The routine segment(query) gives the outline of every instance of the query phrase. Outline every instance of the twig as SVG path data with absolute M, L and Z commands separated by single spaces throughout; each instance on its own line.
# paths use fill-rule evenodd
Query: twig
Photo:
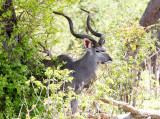
M 24 104 L 22 104 L 21 107 L 18 117 L 18 119 L 20 118 L 21 112 Z
M 5 118 L 9 119 L 5 113 L 4 116 L 5 114 Z
M 29 115 L 30 111 L 31 110 L 29 110 L 27 102 L 25 97 L 24 90 L 24 86 L 23 89 L 23 93 L 25 104 L 27 108 L 28 118 L 30 117 L 30 113 Z
M 53 58 L 53 56 L 51 52 L 40 42 L 38 42 L 39 44 L 43 49 L 44 51 L 42 52 L 47 54 L 47 56 L 49 56 L 52 60 Z
M 94 119 L 98 119 L 100 118 L 96 115 L 89 113 L 88 114 L 88 119 L 91 119 L 89 118 Z
M 101 113 L 103 112 L 99 105 L 97 101 L 93 101 L 93 104 L 98 112 Z
M 40 99 L 42 92 L 43 89 L 41 89 L 39 96 L 37 95 L 33 82 L 31 81 L 32 86 L 34 90 L 34 92 L 38 99 L 36 103 L 34 105 L 30 111 L 32 111 L 37 105 L 39 101 L 43 103 Z
M 24 12 L 25 11 L 22 11 L 19 16 L 18 19 L 19 20 Z
M 157 53 L 155 53 L 150 56 L 149 57 L 148 59 L 152 58 L 153 56 L 160 53 L 160 49 L 157 49 L 159 50 L 155 52 Z
M 118 119 L 117 115 L 108 115 L 104 113 L 101 113 L 100 115 L 101 119 Z

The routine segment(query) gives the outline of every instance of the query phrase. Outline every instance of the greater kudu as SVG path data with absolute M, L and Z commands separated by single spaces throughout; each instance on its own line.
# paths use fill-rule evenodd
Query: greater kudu
M 104 48 L 102 47 L 105 42 L 105 35 L 103 34 L 98 33 L 93 30 L 90 25 L 90 12 L 89 12 L 85 10 L 82 11 L 88 12 L 87 26 L 91 33 L 96 36 L 101 38 L 100 39 L 98 43 L 92 36 L 82 34 L 78 34 L 74 32 L 72 20 L 66 15 L 62 13 L 56 12 L 54 11 L 55 14 L 63 16 L 68 20 L 70 28 L 70 30 L 73 36 L 74 36 L 77 38 L 84 39 L 84 45 L 86 49 L 86 53 L 85 54 L 81 59 L 74 61 L 72 59 L 65 55 L 61 55 L 60 58 L 69 60 L 65 66 L 64 68 L 75 71 L 69 75 L 75 78 L 71 81 L 73 82 L 66 82 L 60 87 L 64 89 L 65 89 L 66 93 L 68 92 L 68 87 L 72 87 L 73 88 L 75 93 L 78 94 L 80 94 L 83 88 L 89 84 L 90 83 L 91 83 L 92 76 L 96 74 L 95 73 L 99 63 L 104 64 L 112 62 L 112 58 L 106 53 Z M 75 99 L 71 102 L 72 113 L 73 115 L 76 111 L 77 113 L 78 105 L 78 101 L 79 100 Z

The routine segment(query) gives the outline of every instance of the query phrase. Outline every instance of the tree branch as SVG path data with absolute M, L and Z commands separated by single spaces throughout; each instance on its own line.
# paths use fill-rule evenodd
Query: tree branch
M 41 52 L 48 54 L 46 55 L 49 56 L 52 60 L 53 58 L 53 56 L 51 52 L 40 42 L 38 42 L 41 47 L 42 47 L 44 51 Z
M 112 105 L 119 106 L 120 106 L 125 110 L 129 112 L 131 112 L 131 114 L 129 115 L 126 116 L 128 117 L 138 118 L 142 118 L 151 117 L 153 119 L 160 119 L 160 111 L 150 110 L 137 109 L 137 108 L 132 106 L 127 103 L 114 100 L 110 99 L 106 99 L 102 98 L 100 99 L 98 99 L 105 103 L 109 104 L 111 102 L 114 104 Z

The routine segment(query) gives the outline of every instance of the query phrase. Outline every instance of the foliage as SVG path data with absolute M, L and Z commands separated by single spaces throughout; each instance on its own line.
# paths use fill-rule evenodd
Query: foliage
M 25 84 L 32 79 L 31 75 L 38 76 L 38 80 L 39 79 L 44 76 L 44 69 L 41 64 L 39 60 L 40 58 L 38 41 L 44 42 L 46 39 L 51 42 L 50 45 L 53 45 L 59 42 L 53 38 L 57 29 L 53 26 L 54 22 L 52 13 L 53 9 L 57 9 L 60 7 L 60 3 L 55 1 L 41 1 L 31 0 L 27 1 L 23 0 L 17 0 L 12 2 L 16 10 L 17 19 L 18 19 L 16 27 L 15 25 L 13 31 L 9 40 L 5 39 L 8 37 L 5 33 L 5 28 L 6 22 L 1 22 L 1 33 L 0 37 L 1 41 L 0 43 L 1 49 L 0 54 L 1 52 L 0 59 L 0 82 L 1 80 L 0 87 L 0 101 L 1 99 L 0 105 L 1 109 L 0 118 L 6 117 L 11 118 L 16 118 L 21 110 L 22 113 L 19 116 L 28 118 L 25 116 L 28 112 L 29 114 L 28 110 L 32 110 L 32 106 L 34 107 L 35 102 L 37 102 L 37 97 L 35 90 L 37 91 L 42 90 L 41 82 L 37 81 L 33 81 L 40 89 L 35 89 L 29 85 Z M 10 18 L 12 12 L 8 10 L 8 11 L 4 12 L 0 18 L 3 21 Z M 72 4 L 73 1 L 64 1 L 63 6 L 67 5 Z M 38 106 L 38 111 L 41 112 L 45 107 L 41 108 Z M 45 93 L 41 93 L 43 94 L 42 99 L 45 99 L 44 94 Z M 43 102 L 39 102 L 36 104 L 40 105 Z M 3 4 L 1 1 L 1 7 Z M 59 4 L 59 5 L 55 6 L 55 4 Z M 37 114 L 33 114 L 32 116 Z
M 0 90 L 0 118 L 6 117 L 11 118 L 53 118 L 53 116 L 57 118 L 69 118 L 68 111 L 70 111 L 70 99 L 77 97 L 72 91 L 69 93 L 68 98 L 65 98 L 66 95 L 61 91 L 57 92 L 63 82 L 72 79 L 68 74 L 70 73 L 68 70 L 60 71 L 58 66 L 46 69 L 44 67 L 40 62 L 40 59 L 49 58 L 39 51 L 43 50 L 38 43 L 39 41 L 52 51 L 54 56 L 61 54 L 70 54 L 76 59 L 84 54 L 81 40 L 74 38 L 69 31 L 68 22 L 65 18 L 53 14 L 52 11 L 58 11 L 63 12 L 73 19 L 74 27 L 77 33 L 85 33 L 87 14 L 80 10 L 79 8 L 84 8 L 93 12 L 92 17 L 91 24 L 96 31 L 106 33 L 106 42 L 105 47 L 109 55 L 114 59 L 113 63 L 106 66 L 100 66 L 97 74 L 99 78 L 94 85 L 93 92 L 96 90 L 94 95 L 90 94 L 86 94 L 85 89 L 82 94 L 78 96 L 80 102 L 79 107 L 82 111 L 76 115 L 79 118 L 86 118 L 88 112 L 92 106 L 92 102 L 101 97 L 111 97 L 121 101 L 127 96 L 128 102 L 132 103 L 131 101 L 136 94 L 139 107 L 144 97 L 147 97 L 147 83 L 151 78 L 153 88 L 156 83 L 153 79 L 148 70 L 142 71 L 142 75 L 139 80 L 135 75 L 141 70 L 140 64 L 145 60 L 148 60 L 151 53 L 155 49 L 154 45 L 155 39 L 151 39 L 150 33 L 146 33 L 143 28 L 138 25 L 139 20 L 149 0 L 112 0 L 108 1 L 104 0 L 87 1 L 81 0 L 65 0 L 61 1 L 51 0 L 13 0 L 13 4 L 15 8 L 17 17 L 18 18 L 17 27 L 15 25 L 9 41 L 4 33 L 5 22 L 0 23 L 1 30 L 0 31 Z M 108 112 L 108 114 L 112 114 L 114 109 L 117 114 L 119 109 L 103 103 L 99 102 L 104 111 Z M 12 14 L 12 12 L 8 10 L 0 16 L 0 21 L 9 18 Z M 44 79 L 44 83 L 51 82 L 57 82 L 56 76 L 61 80 L 58 84 L 53 83 L 47 86 L 44 85 L 40 80 Z M 95 109 L 92 113 L 98 113 Z M 0 5 L 2 6 L 3 2 L 1 0 Z M 51 90 L 51 95 L 48 94 Z M 4 10 L 1 7 L 0 10 Z
M 68 118 L 69 115 L 66 115 L 67 111 L 71 112 L 70 111 L 70 103 L 73 98 L 74 100 L 74 92 L 72 92 L 72 89 L 68 94 L 66 99 L 66 93 L 65 95 L 64 91 L 57 91 L 59 90 L 61 85 L 65 82 L 72 81 L 73 77 L 69 77 L 69 73 L 71 73 L 72 72 L 65 69 L 66 70 L 61 70 L 61 72 L 59 68 L 55 69 L 57 70 L 52 70 L 51 68 L 47 68 L 45 74 L 47 77 L 43 82 L 48 85 L 45 86 L 42 82 L 36 80 L 34 76 L 30 77 L 32 78 L 25 83 L 29 86 L 30 84 L 32 85 L 34 94 L 32 98 L 34 97 L 36 101 L 28 102 L 29 100 L 24 95 L 24 107 L 27 111 L 28 112 L 26 116 L 26 118 L 52 118 L 56 116 L 58 118 L 63 118 L 61 117 Z M 23 117 L 23 114 L 19 113 L 20 116 Z M 57 79 L 60 80 L 57 84 Z M 43 90 L 45 90 L 45 92 L 43 95 Z M 23 93 L 26 92 L 25 90 Z

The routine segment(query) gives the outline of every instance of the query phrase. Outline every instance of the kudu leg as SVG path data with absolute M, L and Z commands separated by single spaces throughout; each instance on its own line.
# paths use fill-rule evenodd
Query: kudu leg
M 76 114 L 74 113 L 78 112 L 78 99 L 73 99 L 71 102 L 71 108 L 72 114 Z
M 77 100 L 74 96 L 74 98 L 71 102 L 70 104 L 71 108 L 71 113 L 73 117 L 75 113 L 78 112 L 78 98 Z M 69 90 L 65 90 L 65 93 L 68 95 Z M 75 89 L 74 92 L 76 92 Z M 66 96 L 67 98 L 69 97 L 67 96 Z

